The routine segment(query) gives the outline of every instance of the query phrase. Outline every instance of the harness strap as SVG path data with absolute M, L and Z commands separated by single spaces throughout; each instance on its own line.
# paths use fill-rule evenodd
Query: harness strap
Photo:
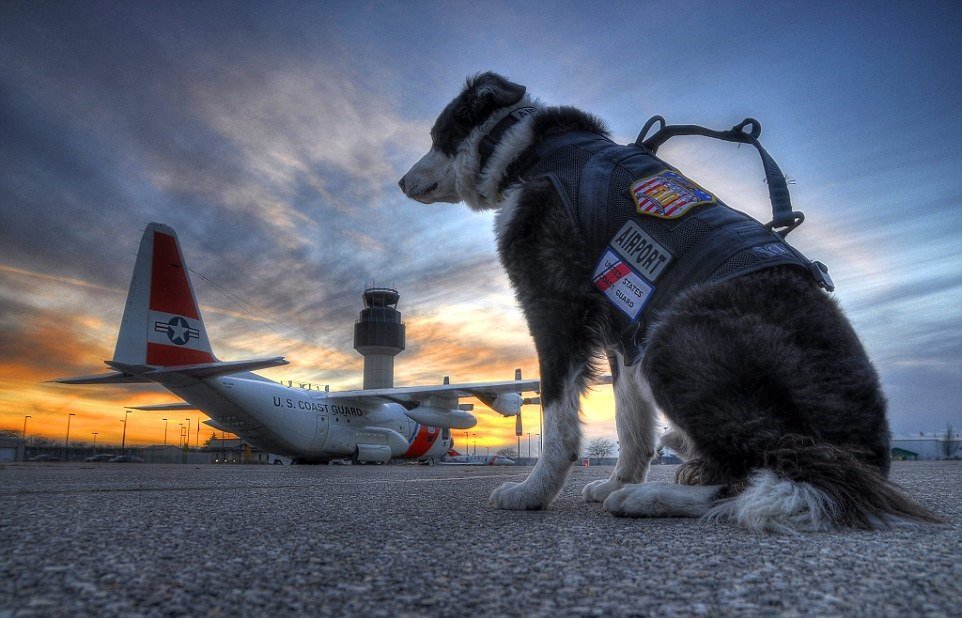
M 663 116 L 655 115 L 647 121 L 634 144 L 636 147 L 643 148 L 655 154 L 660 146 L 670 138 L 680 135 L 698 135 L 736 143 L 747 143 L 755 147 L 761 156 L 769 189 L 773 212 L 773 220 L 765 226 L 784 238 L 804 221 L 804 214 L 799 211 L 793 211 L 786 179 L 775 161 L 758 141 L 761 131 L 760 122 L 752 118 L 747 118 L 728 131 L 717 131 L 697 125 L 667 125 Z M 647 134 L 656 123 L 661 126 L 655 134 L 646 138 Z M 744 130 L 750 125 L 750 131 Z

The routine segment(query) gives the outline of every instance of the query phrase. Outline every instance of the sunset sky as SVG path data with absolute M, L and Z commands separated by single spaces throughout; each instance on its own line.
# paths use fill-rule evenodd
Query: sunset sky
M 551 105 L 575 105 L 606 119 L 617 141 L 631 142 L 649 115 L 725 129 L 749 115 L 762 121 L 762 142 L 790 178 L 794 204 L 808 219 L 789 239 L 805 254 L 830 266 L 838 297 L 882 375 L 895 434 L 943 431 L 947 423 L 962 427 L 962 5 L 957 2 L 199 2 L 6 2 L 0 5 L 0 428 L 20 431 L 28 414 L 27 433 L 62 440 L 71 412 L 71 441 L 119 442 L 125 405 L 175 401 L 162 388 L 70 387 L 43 383 L 54 377 L 101 372 L 112 351 L 141 231 L 152 220 L 172 225 L 180 236 L 216 354 L 225 361 L 282 354 L 292 363 L 262 375 L 356 389 L 361 383 L 361 358 L 352 350 L 352 331 L 366 284 L 397 285 L 409 346 L 396 362 L 397 385 L 508 379 L 519 366 L 527 378 L 538 375 L 534 348 L 494 251 L 493 216 L 458 205 L 422 205 L 403 198 L 396 181 L 428 147 L 432 120 L 470 74 L 493 68 Z M 680 137 L 658 153 L 738 209 L 767 222 L 771 215 L 762 168 L 753 148 Z M 605 386 L 585 402 L 585 435 L 616 439 L 610 390 Z M 477 406 L 479 447 L 514 444 L 514 423 Z M 135 443 L 160 443 L 164 413 L 134 412 L 127 439 Z M 537 432 L 537 409 L 525 411 L 525 431 Z

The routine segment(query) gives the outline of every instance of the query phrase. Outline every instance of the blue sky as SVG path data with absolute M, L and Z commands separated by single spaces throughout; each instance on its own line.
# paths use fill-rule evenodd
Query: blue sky
M 428 128 L 468 75 L 489 69 L 503 73 L 549 104 L 579 106 L 605 119 L 617 140 L 631 141 L 650 114 L 724 129 L 751 115 L 763 123 L 762 142 L 792 180 L 793 203 L 808 219 L 790 238 L 804 253 L 829 265 L 843 305 L 879 369 L 890 404 L 891 428 L 900 434 L 962 426 L 962 247 L 962 53 L 962 6 L 954 2 L 873 3 L 557 2 L 95 2 L 71 3 L 6 1 L 0 5 L 0 363 L 0 425 L 18 427 L 24 413 L 58 426 L 65 406 L 115 416 L 131 392 L 58 389 L 36 383 L 52 376 L 92 372 L 110 355 L 140 233 L 149 220 L 177 228 L 191 266 L 218 287 L 195 281 L 217 354 L 227 359 L 281 353 L 293 362 L 273 375 L 354 388 L 360 381 L 360 359 L 352 350 L 351 330 L 366 283 L 397 284 L 410 342 L 397 364 L 398 383 L 506 378 L 516 366 L 537 374 L 533 347 L 494 252 L 492 216 L 451 205 L 423 206 L 404 199 L 395 182 L 429 146 Z M 752 149 L 683 137 L 659 153 L 733 206 L 766 221 L 769 209 L 761 165 Z M 587 403 L 586 434 L 614 438 L 609 399 L 600 393 Z M 493 419 L 482 426 L 497 440 L 511 441 L 513 424 Z

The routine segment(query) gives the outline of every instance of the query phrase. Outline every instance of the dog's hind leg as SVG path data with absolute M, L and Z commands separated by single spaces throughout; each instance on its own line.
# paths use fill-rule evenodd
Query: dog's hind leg
M 715 504 L 725 486 L 719 485 L 686 485 L 659 482 L 630 485 L 612 493 L 604 502 L 604 508 L 613 515 L 621 517 L 700 517 L 706 515 Z
M 616 353 L 610 359 L 614 381 L 616 424 L 619 442 L 619 456 L 612 474 L 608 479 L 595 481 L 585 486 L 582 493 L 585 500 L 591 502 L 602 502 L 613 492 L 629 484 L 645 482 L 651 460 L 654 456 L 656 407 L 650 387 L 640 368 L 640 363 L 626 368 L 622 354 Z
M 659 440 L 659 447 L 665 447 L 672 450 L 678 457 L 684 461 L 689 461 L 695 459 L 697 455 L 696 449 L 686 434 L 677 428 L 673 428 L 661 436 Z

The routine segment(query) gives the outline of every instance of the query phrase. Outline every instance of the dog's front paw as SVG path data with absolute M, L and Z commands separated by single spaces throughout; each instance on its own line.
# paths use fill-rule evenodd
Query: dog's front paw
M 595 480 L 585 486 L 582 493 L 583 499 L 587 502 L 604 502 L 611 493 L 621 488 L 622 484 L 614 482 L 611 479 Z
M 489 503 L 496 508 L 510 510 L 540 510 L 546 508 L 550 500 L 546 500 L 544 496 L 539 492 L 532 491 L 526 482 L 519 483 L 513 482 L 507 482 L 496 488 L 490 496 Z

